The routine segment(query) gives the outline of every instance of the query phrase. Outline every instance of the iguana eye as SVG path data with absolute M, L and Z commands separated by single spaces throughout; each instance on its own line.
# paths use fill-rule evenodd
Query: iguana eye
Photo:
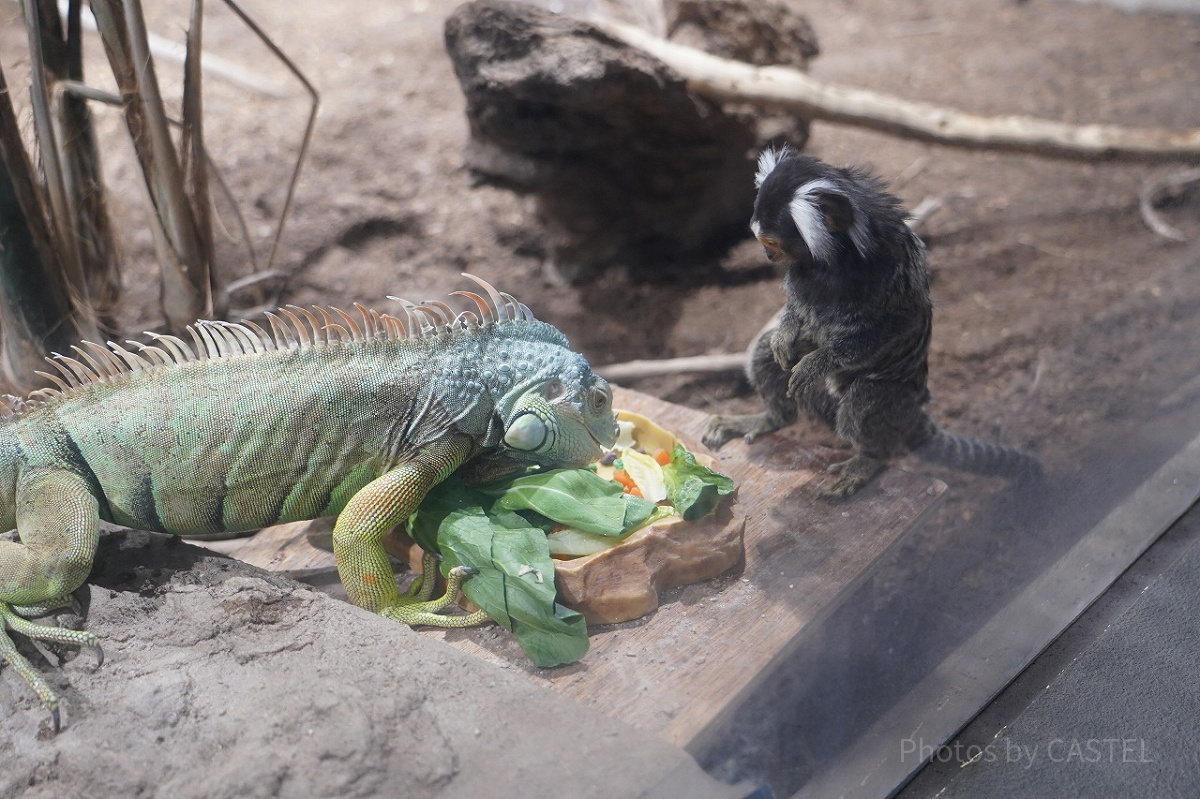
M 590 389 L 589 394 L 589 399 L 591 407 L 595 410 L 600 411 L 604 410 L 609 405 L 611 398 L 611 392 L 606 388 L 597 386 Z

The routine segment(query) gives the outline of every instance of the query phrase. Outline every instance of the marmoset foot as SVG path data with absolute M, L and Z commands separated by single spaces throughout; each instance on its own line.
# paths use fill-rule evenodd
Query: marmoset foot
M 856 492 L 864 486 L 886 466 L 886 461 L 863 455 L 856 455 L 846 460 L 832 464 L 825 470 L 827 474 L 838 475 L 838 479 L 831 485 L 822 489 L 820 493 L 824 497 L 831 499 L 842 499 Z
M 755 414 L 743 415 L 720 415 L 712 417 L 706 431 L 702 437 L 702 444 L 715 451 L 734 438 L 741 436 L 748 443 L 752 443 L 757 437 L 780 429 L 783 425 L 768 412 Z

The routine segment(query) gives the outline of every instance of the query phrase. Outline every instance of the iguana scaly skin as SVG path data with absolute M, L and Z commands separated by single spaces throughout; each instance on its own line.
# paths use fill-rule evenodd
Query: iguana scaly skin
M 48 358 L 61 375 L 45 375 L 60 386 L 11 403 L 12 415 L 0 423 L 0 529 L 16 529 L 20 540 L 0 542 L 0 655 L 29 683 L 58 723 L 57 696 L 16 648 L 4 628 L 32 638 L 94 646 L 98 639 L 86 632 L 32 624 L 26 618 L 63 605 L 88 576 L 98 541 L 98 521 L 180 535 L 204 535 L 337 515 L 332 541 L 341 581 L 354 604 L 404 623 L 450 626 L 481 622 L 481 616 L 441 615 L 466 574 L 453 572 L 444 598 L 399 594 L 381 540 L 391 528 L 406 521 L 431 487 L 461 468 L 468 479 L 491 478 L 532 465 L 578 467 L 595 460 L 617 438 L 609 387 L 553 326 L 535 320 L 527 308 L 479 279 L 488 297 L 461 291 L 478 309 L 456 315 L 445 303 L 404 304 L 403 319 L 358 307 L 357 317 L 333 309 L 289 307 L 269 316 L 271 333 L 252 323 L 199 322 L 190 330 L 192 341 L 156 335 L 154 347 L 83 344 L 69 357 Z

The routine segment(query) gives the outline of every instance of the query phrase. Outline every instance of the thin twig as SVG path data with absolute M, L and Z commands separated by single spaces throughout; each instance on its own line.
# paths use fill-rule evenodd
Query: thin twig
M 897 191 L 902 188 L 905 184 L 923 171 L 931 160 L 930 155 L 924 154 L 914 159 L 891 183 L 892 191 Z
M 209 52 L 201 52 L 201 67 L 206 74 L 275 99 L 285 99 L 292 95 L 286 87 L 257 74 L 234 62 Z M 186 60 L 186 46 L 148 31 L 147 40 L 151 54 L 156 60 L 183 65 Z M 94 18 L 86 14 L 81 20 L 83 29 L 93 33 L 97 32 L 97 26 Z M 60 11 L 64 13 L 67 4 L 66 0 L 60 0 L 59 5 Z
M 264 268 L 269 270 L 273 266 L 277 250 L 292 203 L 301 168 L 306 158 L 319 110 L 320 96 L 317 90 L 298 67 L 250 17 L 232 0 L 223 1 L 300 82 L 311 98 L 312 104 L 293 171 L 289 181 L 279 221 Z
M 228 286 L 230 294 L 233 294 L 272 280 L 282 280 L 288 277 L 286 273 L 276 270 L 265 270 L 263 271 L 254 273 L 230 282 Z
M 247 223 L 222 171 L 205 146 L 203 152 L 210 176 L 215 180 L 232 211 L 243 241 L 246 246 L 251 272 L 258 272 L 257 257 Z M 71 94 L 92 101 L 120 108 L 125 104 L 120 96 L 78 81 L 62 80 L 54 84 L 55 97 L 61 94 Z M 175 127 L 182 127 L 182 121 L 168 115 L 168 123 Z M 232 288 L 227 288 L 227 292 L 231 292 Z
M 741 371 L 745 369 L 748 363 L 748 351 L 744 352 L 682 357 L 657 360 L 639 360 L 596 367 L 594 371 L 606 379 L 616 382 L 632 379 L 690 373 L 715 373 Z M 785 309 L 781 308 L 760 328 L 751 341 L 755 341 L 777 325 Z

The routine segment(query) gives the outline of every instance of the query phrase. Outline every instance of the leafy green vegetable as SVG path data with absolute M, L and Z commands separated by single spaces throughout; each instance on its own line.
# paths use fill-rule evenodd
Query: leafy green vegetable
M 732 479 L 697 463 L 693 455 L 677 443 L 670 455 L 670 463 L 662 467 L 669 500 L 682 518 L 689 521 L 703 517 L 714 510 L 721 498 L 733 492 L 734 486 Z
M 674 508 L 660 506 L 651 501 L 628 494 L 622 494 L 623 498 L 626 504 L 626 509 L 623 521 L 623 529 L 621 535 L 623 536 L 652 522 L 670 515 L 674 512 Z
M 635 526 L 630 527 L 617 539 L 571 528 L 563 529 L 549 534 L 547 538 L 551 555 L 570 558 L 587 556 L 607 549 L 622 541 L 634 532 L 656 522 L 674 515 L 674 508 L 667 506 L 655 506 L 654 512 Z
M 545 535 L 537 528 L 506 529 L 486 524 L 497 518 L 485 516 L 481 513 L 468 523 L 461 517 L 448 519 L 441 536 L 444 572 L 459 564 L 472 566 L 480 571 L 464 583 L 463 590 L 467 597 L 513 634 L 532 661 L 539 667 L 550 667 L 577 661 L 585 655 L 589 647 L 585 622 L 581 614 L 557 604 L 553 567 Z M 506 518 L 510 521 L 521 519 L 513 514 Z
M 554 556 L 569 558 L 585 557 L 612 547 L 615 542 L 613 538 L 583 531 L 572 528 L 568 528 L 548 534 L 547 538 L 550 554 Z
M 441 547 L 438 541 L 439 530 L 447 516 L 455 512 L 469 512 L 490 505 L 491 498 L 479 491 L 478 487 L 468 486 L 456 475 L 452 475 L 427 493 L 421 504 L 409 523 L 408 532 L 415 542 L 428 552 L 441 553 Z
M 433 529 L 443 558 L 441 568 L 444 575 L 457 565 L 469 566 L 479 572 L 464 583 L 463 592 L 494 620 L 511 631 L 531 660 L 542 668 L 578 661 L 588 650 L 586 623 L 581 614 L 557 604 L 553 567 L 545 534 L 518 514 L 511 512 L 489 513 L 479 504 L 455 507 L 455 501 L 446 501 L 448 492 L 439 492 L 430 508 L 423 502 L 414 525 L 414 534 L 424 538 Z
M 621 485 L 583 469 L 558 469 L 524 476 L 483 487 L 483 492 L 499 495 L 493 507 L 504 510 L 532 510 L 558 523 L 584 531 L 614 537 L 639 524 L 653 512 L 656 504 L 643 499 L 624 494 Z
M 560 469 L 534 473 L 481 486 L 468 486 L 454 475 L 430 491 L 410 521 L 409 533 L 425 550 L 442 553 L 442 574 L 461 564 L 479 572 L 464 583 L 464 593 L 493 619 L 510 631 L 537 666 L 548 667 L 574 662 L 588 651 L 586 623 L 580 614 L 557 603 L 551 548 L 572 550 L 571 554 L 590 554 L 654 520 L 671 515 L 672 509 L 624 493 L 620 485 L 585 469 Z M 669 498 L 684 519 L 696 519 L 711 511 L 721 497 L 733 491 L 732 480 L 697 464 L 691 454 L 677 445 L 663 474 Z M 547 537 L 546 532 L 558 524 L 570 528 Z

